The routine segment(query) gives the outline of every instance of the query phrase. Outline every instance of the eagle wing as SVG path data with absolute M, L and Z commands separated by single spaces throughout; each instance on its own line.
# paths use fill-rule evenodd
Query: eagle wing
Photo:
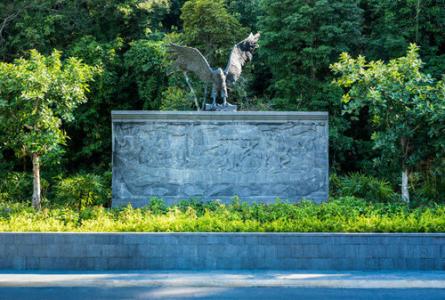
M 184 71 L 190 71 L 196 74 L 201 81 L 208 82 L 212 82 L 212 70 L 208 62 L 198 49 L 189 47 L 181 46 L 174 44 L 170 44 L 169 47 L 170 53 L 172 53 L 175 59 L 174 65 L 178 68 Z
M 238 80 L 242 72 L 242 67 L 253 58 L 253 53 L 258 46 L 258 41 L 260 37 L 260 32 L 254 35 L 251 33 L 246 39 L 242 41 L 235 45 L 231 52 L 229 60 L 225 70 L 226 80 L 227 84 L 232 85 Z

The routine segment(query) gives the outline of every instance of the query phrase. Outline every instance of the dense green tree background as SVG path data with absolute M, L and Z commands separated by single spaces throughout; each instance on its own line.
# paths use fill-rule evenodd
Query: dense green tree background
M 237 86 L 231 93 L 231 102 L 236 102 L 242 109 L 303 110 L 321 110 L 330 112 L 330 153 L 332 173 L 343 175 L 352 172 L 360 172 L 389 181 L 396 192 L 400 190 L 400 171 L 392 164 L 375 164 L 384 150 L 374 147 L 373 133 L 375 133 L 372 104 L 364 105 L 354 114 L 345 114 L 345 104 L 341 101 L 344 90 L 331 82 L 336 79 L 329 66 L 338 61 L 341 52 L 347 52 L 354 57 L 362 53 L 370 60 L 386 62 L 405 55 L 410 43 L 419 45 L 422 73 L 431 75 L 431 80 L 440 80 L 445 71 L 445 0 L 175 0 L 12 0 L 0 2 L 0 61 L 9 63 L 18 58 L 27 56 L 32 48 L 45 55 L 50 55 L 55 48 L 63 53 L 62 59 L 75 57 L 98 69 L 87 96 L 88 100 L 74 111 L 72 122 L 61 125 L 68 138 L 60 165 L 42 169 L 42 175 L 49 183 L 48 198 L 57 196 L 50 191 L 65 178 L 85 172 L 102 176 L 110 171 L 111 142 L 110 111 L 118 109 L 193 109 L 192 95 L 181 74 L 172 73 L 165 45 L 171 41 L 197 47 L 210 58 L 213 65 L 225 66 L 231 46 L 250 32 L 261 31 L 260 48 Z M 435 156 L 422 158 L 410 172 L 412 198 L 442 201 L 445 197 L 445 156 L 441 147 L 437 147 Z M 0 180 L 10 180 L 6 174 L 17 174 L 30 171 L 29 162 L 16 157 L 10 147 L 2 143 L 0 152 Z M 204 87 L 191 78 L 198 98 L 204 98 Z M 443 120 L 438 119 L 438 130 L 443 134 Z M 7 132 L 1 131 L 0 136 L 7 137 Z

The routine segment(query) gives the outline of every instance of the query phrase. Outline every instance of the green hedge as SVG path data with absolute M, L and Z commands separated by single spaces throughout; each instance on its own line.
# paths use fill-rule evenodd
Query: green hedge
M 417 208 L 409 208 L 406 204 L 400 203 L 385 204 L 371 203 L 352 197 L 344 197 L 321 204 L 304 201 L 298 204 L 283 203 L 279 201 L 271 205 L 259 204 L 249 205 L 236 199 L 228 206 L 215 201 L 207 203 L 196 201 L 181 202 L 177 205 L 168 207 L 159 199 L 153 199 L 147 207 L 136 209 L 129 206 L 121 209 L 106 209 L 102 207 L 86 208 L 80 211 L 67 208 L 48 208 L 38 212 L 23 204 L 0 204 L 0 231 L 62 231 L 85 232 L 445 232 L 445 205 Z

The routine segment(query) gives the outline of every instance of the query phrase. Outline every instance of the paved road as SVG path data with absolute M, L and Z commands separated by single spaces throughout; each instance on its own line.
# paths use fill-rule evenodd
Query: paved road
M 308 272 L 310 273 L 273 271 L 261 272 L 240 272 L 236 271 L 218 272 L 184 272 L 161 272 L 109 272 L 103 273 L 53 272 L 38 273 L 28 272 L 19 273 L 13 272 L 0 272 L 0 299 L 61 299 L 65 300 L 76 299 L 230 299 L 336 299 L 400 299 L 407 300 L 411 299 L 422 300 L 436 299 L 445 300 L 445 272 Z

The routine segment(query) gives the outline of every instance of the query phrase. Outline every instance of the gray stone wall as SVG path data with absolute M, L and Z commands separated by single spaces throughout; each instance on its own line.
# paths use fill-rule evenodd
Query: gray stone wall
M 99 270 L 140 269 L 150 270 L 175 269 L 191 270 L 196 269 L 277 269 L 300 270 L 445 270 L 445 234 L 388 234 L 298 233 L 0 233 L 0 269 L 13 269 L 17 270 L 34 269 L 44 270 L 55 269 Z
M 249 202 L 256 201 L 273 202 L 277 198 L 294 201 L 304 198 L 320 202 L 328 199 L 328 113 L 298 112 L 194 112 L 113 111 L 112 115 L 113 123 L 113 207 L 131 203 L 135 206 L 146 205 L 151 197 L 161 197 L 169 203 L 191 198 L 228 201 L 236 195 Z

